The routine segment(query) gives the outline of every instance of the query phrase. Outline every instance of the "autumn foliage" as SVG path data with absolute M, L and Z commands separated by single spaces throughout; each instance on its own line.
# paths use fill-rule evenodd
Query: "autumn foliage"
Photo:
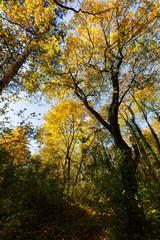
M 28 94 L 28 98 L 36 93 L 42 96 L 52 104 L 51 109 L 43 115 L 43 123 L 38 129 L 30 128 L 30 123 L 20 124 L 16 128 L 12 129 L 3 121 L 0 137 L 0 192 L 1 208 L 0 213 L 2 229 L 0 233 L 0 239 L 94 239 L 136 240 L 159 239 L 160 208 L 159 204 L 160 174 L 160 132 L 159 124 L 160 120 L 159 97 L 159 0 L 122 1 L 118 0 L 100 1 L 94 0 L 74 1 L 40 0 L 8 1 L 2 0 L 0 4 L 0 86 L 1 102 L 9 101 L 8 93 L 18 96 L 20 90 Z M 30 145 L 32 141 L 36 142 L 38 149 L 36 154 L 31 152 Z M 2 118 L 6 111 L 0 110 Z

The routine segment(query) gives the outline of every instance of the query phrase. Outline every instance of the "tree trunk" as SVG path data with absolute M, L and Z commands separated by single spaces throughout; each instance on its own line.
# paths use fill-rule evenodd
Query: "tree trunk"
M 133 141 L 135 141 L 138 148 L 138 150 L 142 160 L 145 164 L 145 166 L 147 166 L 149 170 L 150 174 L 153 178 L 156 183 L 160 188 L 160 184 L 159 181 L 157 177 L 156 171 L 152 163 L 149 158 L 145 148 L 144 147 L 139 138 L 140 137 L 136 135 L 140 133 L 137 133 L 132 125 L 128 120 L 124 119 L 130 131 L 131 136 L 132 134 L 132 140 L 131 138 L 132 144 L 133 146 Z
M 28 45 L 24 51 L 19 57 L 16 61 L 17 62 L 12 63 L 10 67 L 6 72 L 3 77 L 0 78 L 0 95 L 2 92 L 9 84 L 18 73 L 19 70 L 23 65 L 26 61 L 31 52 L 32 49 L 31 46 Z
M 112 117 L 111 124 L 111 132 L 114 139 L 115 144 L 117 148 L 119 159 L 120 168 L 122 183 L 124 189 L 122 193 L 122 197 L 124 205 L 124 208 L 126 212 L 126 225 L 124 230 L 125 232 L 125 238 L 124 235 L 122 239 L 119 236 L 117 240 L 123 239 L 121 240 L 142 240 L 144 235 L 144 215 L 143 210 L 138 207 L 138 200 L 135 199 L 138 195 L 138 190 L 136 178 L 136 171 L 140 158 L 139 160 L 139 155 L 136 151 L 134 156 L 132 150 L 123 139 L 120 130 L 119 126 L 116 121 Z
M 132 123 L 136 129 L 136 130 L 139 135 L 139 136 L 143 143 L 146 149 L 151 153 L 155 160 L 158 167 L 160 167 L 160 162 L 156 154 L 151 146 L 146 139 L 142 132 L 140 128 L 137 124 L 135 120 L 135 116 L 131 108 L 129 106 L 128 109 L 129 109 L 132 116 L 132 120 L 131 118 Z
M 144 214 L 140 210 L 138 206 L 138 201 L 136 200 L 137 190 L 137 184 L 135 175 L 138 164 L 138 157 L 134 158 L 132 154 L 132 150 L 127 144 L 122 137 L 118 121 L 118 111 L 120 103 L 119 98 L 119 83 L 118 79 L 119 71 L 122 61 L 122 55 L 120 50 L 121 57 L 117 64 L 116 70 L 113 70 L 114 66 L 111 67 L 111 79 L 113 91 L 112 94 L 112 100 L 109 109 L 108 122 L 90 105 L 85 94 L 81 88 L 77 85 L 75 77 L 70 73 L 70 74 L 75 86 L 75 93 L 80 100 L 84 103 L 85 107 L 89 110 L 91 114 L 95 116 L 98 121 L 109 131 L 114 140 L 115 144 L 117 148 L 120 152 L 121 162 L 120 166 L 122 182 L 124 189 L 121 197 L 123 198 L 124 208 L 126 212 L 126 219 L 124 219 L 126 224 L 124 228 L 125 234 L 126 237 L 122 236 L 118 236 L 118 240 L 142 240 L 144 233 Z M 125 218 L 123 215 L 122 218 Z
M 122 196 L 124 204 L 124 206 L 126 210 L 126 230 L 125 228 L 126 234 L 126 240 L 142 240 L 144 235 L 144 227 L 143 229 L 144 223 L 144 216 L 143 212 L 139 209 L 138 205 L 138 201 L 136 200 L 137 192 L 137 183 L 135 175 L 136 170 L 137 169 L 133 167 L 133 157 L 130 151 L 128 153 L 123 150 L 122 150 L 121 159 L 122 157 L 120 166 L 122 182 L 124 189 Z
M 155 139 L 155 141 L 157 148 L 157 149 L 160 154 L 160 142 L 158 137 L 156 133 L 152 127 L 148 120 L 147 113 L 146 114 L 144 110 L 137 101 L 135 97 L 133 95 L 134 100 L 136 103 L 138 107 L 142 113 L 145 120 L 148 126 L 148 127 L 150 130 L 154 139 Z

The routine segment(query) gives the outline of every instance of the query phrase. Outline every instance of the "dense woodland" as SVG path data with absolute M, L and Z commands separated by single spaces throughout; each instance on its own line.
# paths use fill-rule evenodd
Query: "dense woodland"
M 160 5 L 158 0 L 109 0 L 105 1 L 95 0 L 74 1 L 44 0 L 0 0 L 0 102 L 3 107 L 0 111 L 0 116 L 4 119 L 1 123 L 0 142 L 0 239 L 5 240 L 26 239 L 67 240 L 160 240 L 160 130 L 159 47 Z M 44 123 L 37 128 L 30 122 L 24 119 L 14 128 L 8 126 L 8 118 L 4 116 L 9 109 L 9 104 L 20 99 L 20 93 L 27 94 L 28 99 L 39 101 L 41 97 L 52 103 L 52 107 L 43 117 Z M 29 143 L 34 140 L 39 150 L 35 154 L 31 151 Z

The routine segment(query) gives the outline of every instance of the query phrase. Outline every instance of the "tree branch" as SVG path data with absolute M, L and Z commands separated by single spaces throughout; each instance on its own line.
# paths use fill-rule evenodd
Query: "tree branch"
M 109 8 L 99 11 L 95 12 L 95 13 L 87 11 L 82 10 L 81 8 L 77 10 L 74 8 L 64 5 L 56 0 L 53 0 L 58 6 L 64 9 L 72 11 L 77 14 L 81 12 L 82 13 L 89 14 L 95 16 L 95 15 L 99 15 L 112 10 L 116 8 Z

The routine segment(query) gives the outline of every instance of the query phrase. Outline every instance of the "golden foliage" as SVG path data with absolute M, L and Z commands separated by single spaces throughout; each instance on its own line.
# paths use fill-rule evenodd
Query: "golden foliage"
M 0 147 L 2 148 L 9 154 L 8 161 L 11 161 L 13 165 L 20 166 L 22 166 L 26 164 L 26 162 L 27 156 L 29 152 L 27 143 L 29 142 L 26 135 L 26 130 L 23 129 L 19 127 L 15 127 L 17 128 L 14 130 L 9 134 L 4 134 L 0 139 Z

